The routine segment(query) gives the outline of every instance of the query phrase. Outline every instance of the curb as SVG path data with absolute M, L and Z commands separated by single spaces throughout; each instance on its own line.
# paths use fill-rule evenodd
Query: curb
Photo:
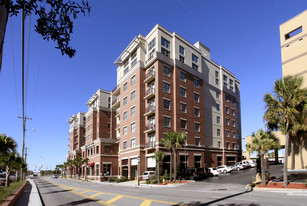
M 23 192 L 25 188 L 27 183 L 28 183 L 27 179 L 26 182 L 20 187 L 12 194 L 7 198 L 4 201 L 1 205 L 2 206 L 11 206 L 15 205 L 19 198 Z
M 298 189 L 282 188 L 268 188 L 254 187 L 254 189 L 252 190 L 257 191 L 306 191 L 307 193 L 307 189 Z

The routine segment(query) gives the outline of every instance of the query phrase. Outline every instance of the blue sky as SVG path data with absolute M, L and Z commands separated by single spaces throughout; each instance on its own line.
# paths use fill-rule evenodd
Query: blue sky
M 67 122 L 70 117 L 80 111 L 87 111 L 86 101 L 99 89 L 112 90 L 116 84 L 116 67 L 113 63 L 134 37 L 140 34 L 146 35 L 156 24 L 160 24 L 171 32 L 175 32 L 193 44 L 198 40 L 210 48 L 212 59 L 232 72 L 241 81 L 242 137 L 248 136 L 254 131 L 264 127 L 263 117 L 264 111 L 263 97 L 265 92 L 271 91 L 274 81 L 282 76 L 279 33 L 279 25 L 305 10 L 307 5 L 305 0 L 260 0 L 256 1 L 238 0 L 187 0 L 151 1 L 132 0 L 128 1 L 90 1 L 92 7 L 90 16 L 84 17 L 80 16 L 75 22 L 74 31 L 71 37 L 73 46 L 77 51 L 76 56 L 71 59 L 61 55 L 60 51 L 54 48 L 55 43 L 45 41 L 42 45 L 42 39 L 33 29 L 35 17 L 31 17 L 29 58 L 29 66 L 27 78 L 26 116 L 33 118 L 27 122 L 26 146 L 30 148 L 28 158 L 29 168 L 34 169 L 42 165 L 44 169 L 51 168 L 65 161 L 68 150 L 69 126 Z M 17 117 L 22 115 L 21 110 L 21 49 L 20 16 L 11 18 L 8 22 L 5 39 L 2 69 L 0 76 L 0 132 L 13 137 L 18 143 L 20 154 L 22 142 L 22 120 Z M 15 67 L 17 93 L 15 92 L 14 69 L 14 63 Z

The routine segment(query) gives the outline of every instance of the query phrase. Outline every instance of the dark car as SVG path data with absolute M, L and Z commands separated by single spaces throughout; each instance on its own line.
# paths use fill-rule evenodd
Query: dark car
M 180 174 L 180 177 L 183 179 L 188 179 L 192 180 L 197 179 L 203 179 L 205 177 L 204 168 L 187 168 L 183 170 L 182 170 Z

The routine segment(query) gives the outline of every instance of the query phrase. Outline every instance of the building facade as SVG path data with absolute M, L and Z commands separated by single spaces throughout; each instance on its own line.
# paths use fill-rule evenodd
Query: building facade
M 304 81 L 304 87 L 307 87 L 307 43 L 306 39 L 307 35 L 307 9 L 301 13 L 284 23 L 280 25 L 280 39 L 281 49 L 282 69 L 283 77 L 288 76 L 296 76 L 303 77 Z M 290 144 L 294 146 L 293 151 L 289 148 L 289 152 L 288 169 L 307 169 L 307 142 L 305 137 L 305 141 L 299 142 L 298 139 L 290 141 Z M 303 160 L 303 164 L 301 164 L 300 151 L 300 147 L 302 151 Z M 301 145 L 301 147 L 298 146 Z
M 215 166 L 223 164 L 231 164 L 241 160 L 240 82 L 234 75 L 225 68 L 212 61 L 210 57 L 210 51 L 206 46 L 199 42 L 193 45 L 175 33 L 171 33 L 161 26 L 157 24 L 146 37 L 142 35 L 135 37 L 115 62 L 117 66 L 117 85 L 112 92 L 114 99 L 111 106 L 116 112 L 116 137 L 119 143 L 118 170 L 119 174 L 133 179 L 139 173 L 149 170 L 154 170 L 156 165 L 153 155 L 157 151 L 164 151 L 167 155 L 163 162 L 163 170 L 170 170 L 170 154 L 162 142 L 165 132 L 172 131 L 184 131 L 187 135 L 187 143 L 179 150 L 177 159 L 180 170 L 186 167 L 194 167 Z

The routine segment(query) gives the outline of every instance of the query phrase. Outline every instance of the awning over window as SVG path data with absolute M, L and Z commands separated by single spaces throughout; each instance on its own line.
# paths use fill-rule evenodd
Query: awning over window
M 92 163 L 88 163 L 87 166 L 92 167 L 93 167 L 95 163 L 94 162 Z

